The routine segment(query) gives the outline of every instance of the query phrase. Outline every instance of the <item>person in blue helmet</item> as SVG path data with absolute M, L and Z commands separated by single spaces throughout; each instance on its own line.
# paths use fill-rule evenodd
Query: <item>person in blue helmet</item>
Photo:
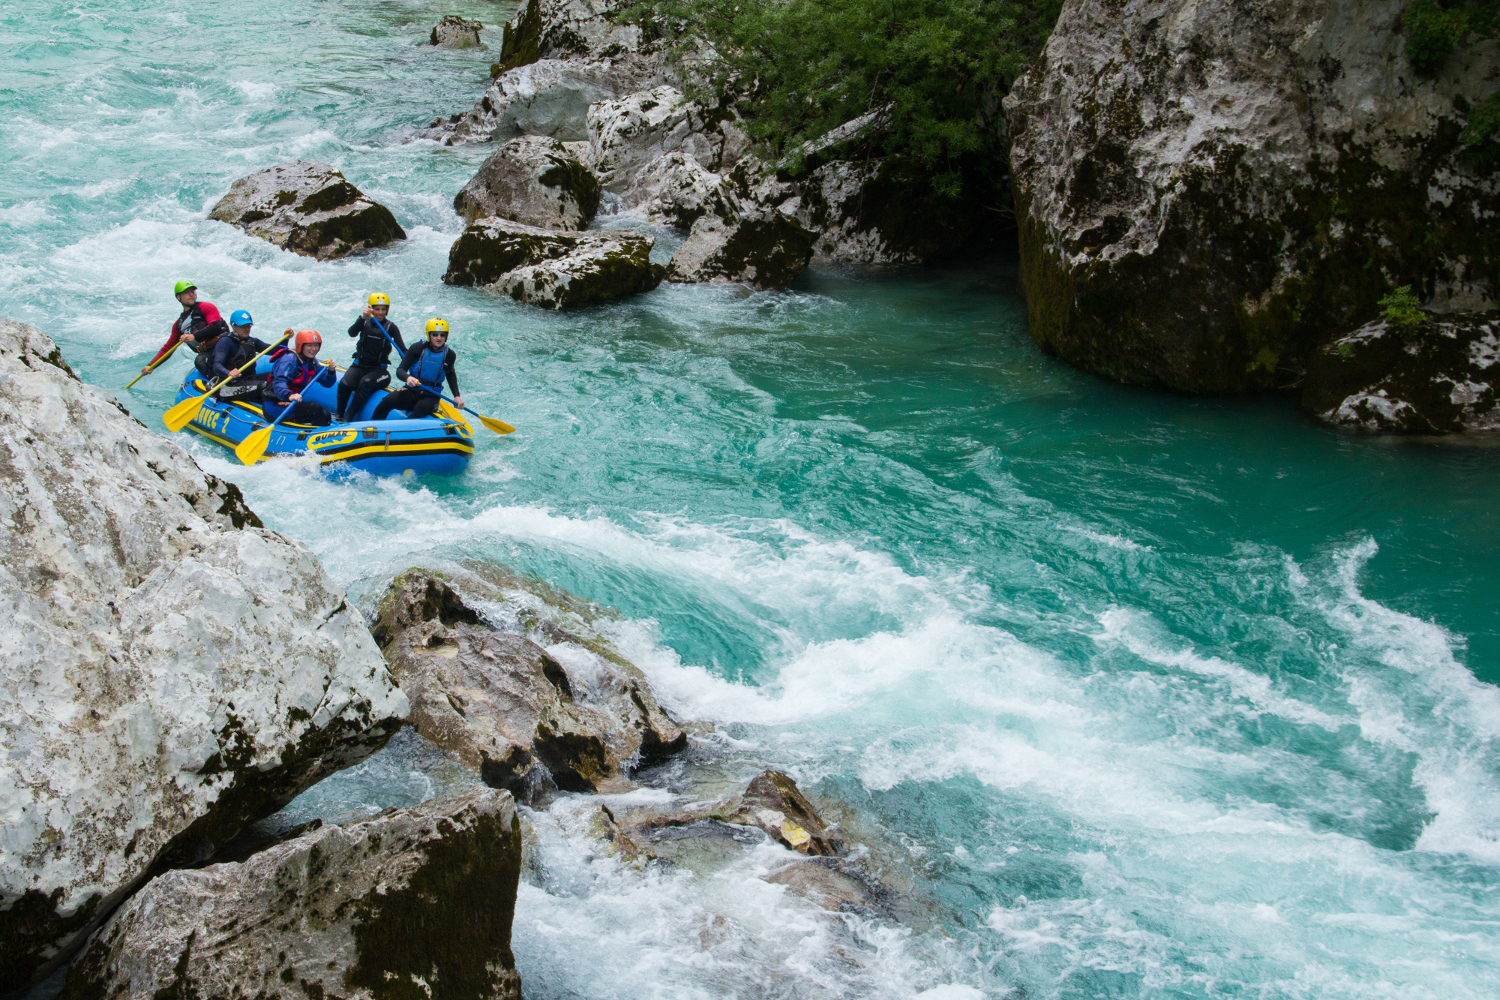
M 323 341 L 317 330 L 304 329 L 296 333 L 292 349 L 283 354 L 274 362 L 269 382 L 263 396 L 262 411 L 267 422 L 275 421 L 289 405 L 295 408 L 286 418 L 289 422 L 328 427 L 332 421 L 332 413 L 320 403 L 303 398 L 302 391 L 314 382 L 331 388 L 337 379 L 334 362 L 330 360 L 321 365 L 316 360 Z
M 384 420 L 392 409 L 399 408 L 407 411 L 409 418 L 429 417 L 437 408 L 440 398 L 432 390 L 440 390 L 442 382 L 446 378 L 456 406 L 463 408 L 455 370 L 456 353 L 447 345 L 449 328 L 445 320 L 433 318 L 426 323 L 426 342 L 415 344 L 406 352 L 396 372 L 396 377 L 406 383 L 406 388 L 387 395 L 378 405 L 373 414 L 375 420 Z
M 210 367 L 210 376 L 220 379 L 235 379 L 241 376 L 241 367 L 247 364 L 256 355 L 271 345 L 251 335 L 253 318 L 247 310 L 240 309 L 231 313 L 229 335 L 218 340 L 213 351 Z

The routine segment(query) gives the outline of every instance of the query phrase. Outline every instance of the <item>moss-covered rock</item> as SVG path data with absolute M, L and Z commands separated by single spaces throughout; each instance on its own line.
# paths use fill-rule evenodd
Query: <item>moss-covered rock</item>
M 1310 360 L 1301 398 L 1303 408 L 1323 421 L 1345 430 L 1391 433 L 1424 434 L 1500 430 L 1500 310 L 1484 313 L 1431 316 L 1402 330 L 1382 318 L 1317 350 Z
M 1393 286 L 1411 284 L 1439 311 L 1484 308 L 1500 280 L 1500 175 L 1477 168 L 1461 153 L 1459 106 L 1485 98 L 1500 60 L 1493 40 L 1477 42 L 1430 78 L 1411 70 L 1397 29 L 1402 0 L 1303 0 L 1271 6 L 1251 1 L 1155 0 L 1124 5 L 1102 2 L 1068 3 L 1042 57 L 1004 100 L 1012 145 L 1012 177 L 1031 330 L 1042 348 L 1088 370 L 1121 381 L 1207 394 L 1278 389 L 1296 383 L 1311 356 L 1332 334 L 1375 318 L 1378 300 Z
M 582 230 L 597 211 L 600 197 L 600 186 L 592 172 L 558 140 L 539 136 L 523 136 L 508 141 L 489 157 L 455 198 L 454 208 L 470 222 L 482 217 L 495 216 L 548 230 Z
M 430 36 L 430 44 L 437 47 L 456 48 L 475 48 L 481 46 L 480 33 L 484 26 L 480 22 L 468 20 L 456 15 L 446 15 L 432 30 Z
M 517 300 L 550 308 L 572 308 L 597 304 L 655 289 L 664 276 L 665 268 L 649 260 L 653 239 L 631 231 L 556 232 L 493 217 L 480 219 L 469 225 L 450 251 L 449 267 L 443 279 L 448 285 L 483 285 Z
M 521 863 L 520 821 L 509 793 L 483 789 L 339 827 L 326 827 L 266 849 L 243 862 L 165 874 L 152 881 L 104 926 L 69 972 L 62 996 L 68 1000 L 187 1000 L 240 997 L 303 996 L 317 1000 L 520 1000 L 521 990 L 510 942 Z
M 554 626 L 550 637 L 556 656 L 521 634 L 491 628 L 446 580 L 418 570 L 398 576 L 381 604 L 376 629 L 395 678 L 412 702 L 411 721 L 422 735 L 455 754 L 491 786 L 505 789 L 531 803 L 559 788 L 576 792 L 625 790 L 629 767 L 661 760 L 686 746 L 686 734 L 661 710 L 640 670 L 617 656 L 605 655 Z M 495 589 L 471 580 L 466 584 L 493 600 L 501 596 Z
M 674 255 L 667 268 L 667 280 L 686 283 L 727 282 L 742 283 L 758 289 L 785 288 L 802 272 L 811 256 L 816 235 L 795 220 L 780 212 L 770 212 L 726 221 L 715 216 L 704 215 L 693 224 L 689 237 Z
M 301 161 L 280 164 L 236 180 L 227 194 L 215 205 L 208 218 L 226 222 L 286 249 L 320 259 L 333 259 L 373 249 L 407 237 L 388 209 L 368 198 L 331 166 Z

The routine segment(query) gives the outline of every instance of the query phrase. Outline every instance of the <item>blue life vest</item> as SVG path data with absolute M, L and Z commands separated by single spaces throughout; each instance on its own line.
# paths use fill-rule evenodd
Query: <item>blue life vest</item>
M 435 353 L 428 348 L 424 349 L 418 361 L 410 370 L 410 374 L 426 385 L 440 388 L 443 377 L 443 368 L 448 350 L 445 346 L 441 352 Z

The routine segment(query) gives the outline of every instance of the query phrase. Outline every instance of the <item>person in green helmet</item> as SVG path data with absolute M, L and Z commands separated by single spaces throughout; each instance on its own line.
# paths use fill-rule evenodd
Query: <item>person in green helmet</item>
M 174 294 L 184 310 L 172 325 L 169 338 L 148 364 L 140 370 L 145 375 L 162 358 L 180 342 L 185 343 L 197 353 L 207 352 L 211 355 L 218 338 L 229 330 L 214 304 L 198 299 L 196 286 L 188 281 L 179 281 L 175 287 Z

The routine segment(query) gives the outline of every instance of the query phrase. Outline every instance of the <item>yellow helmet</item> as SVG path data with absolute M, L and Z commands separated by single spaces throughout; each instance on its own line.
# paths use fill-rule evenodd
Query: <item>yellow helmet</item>
M 426 324 L 426 333 L 430 334 L 436 332 L 449 333 L 449 326 L 445 320 L 437 318 L 433 318 L 428 320 Z
M 380 293 L 374 293 L 369 295 L 368 300 L 368 305 L 372 307 L 377 306 L 384 306 L 389 307 L 390 303 L 390 299 L 387 295 Z

